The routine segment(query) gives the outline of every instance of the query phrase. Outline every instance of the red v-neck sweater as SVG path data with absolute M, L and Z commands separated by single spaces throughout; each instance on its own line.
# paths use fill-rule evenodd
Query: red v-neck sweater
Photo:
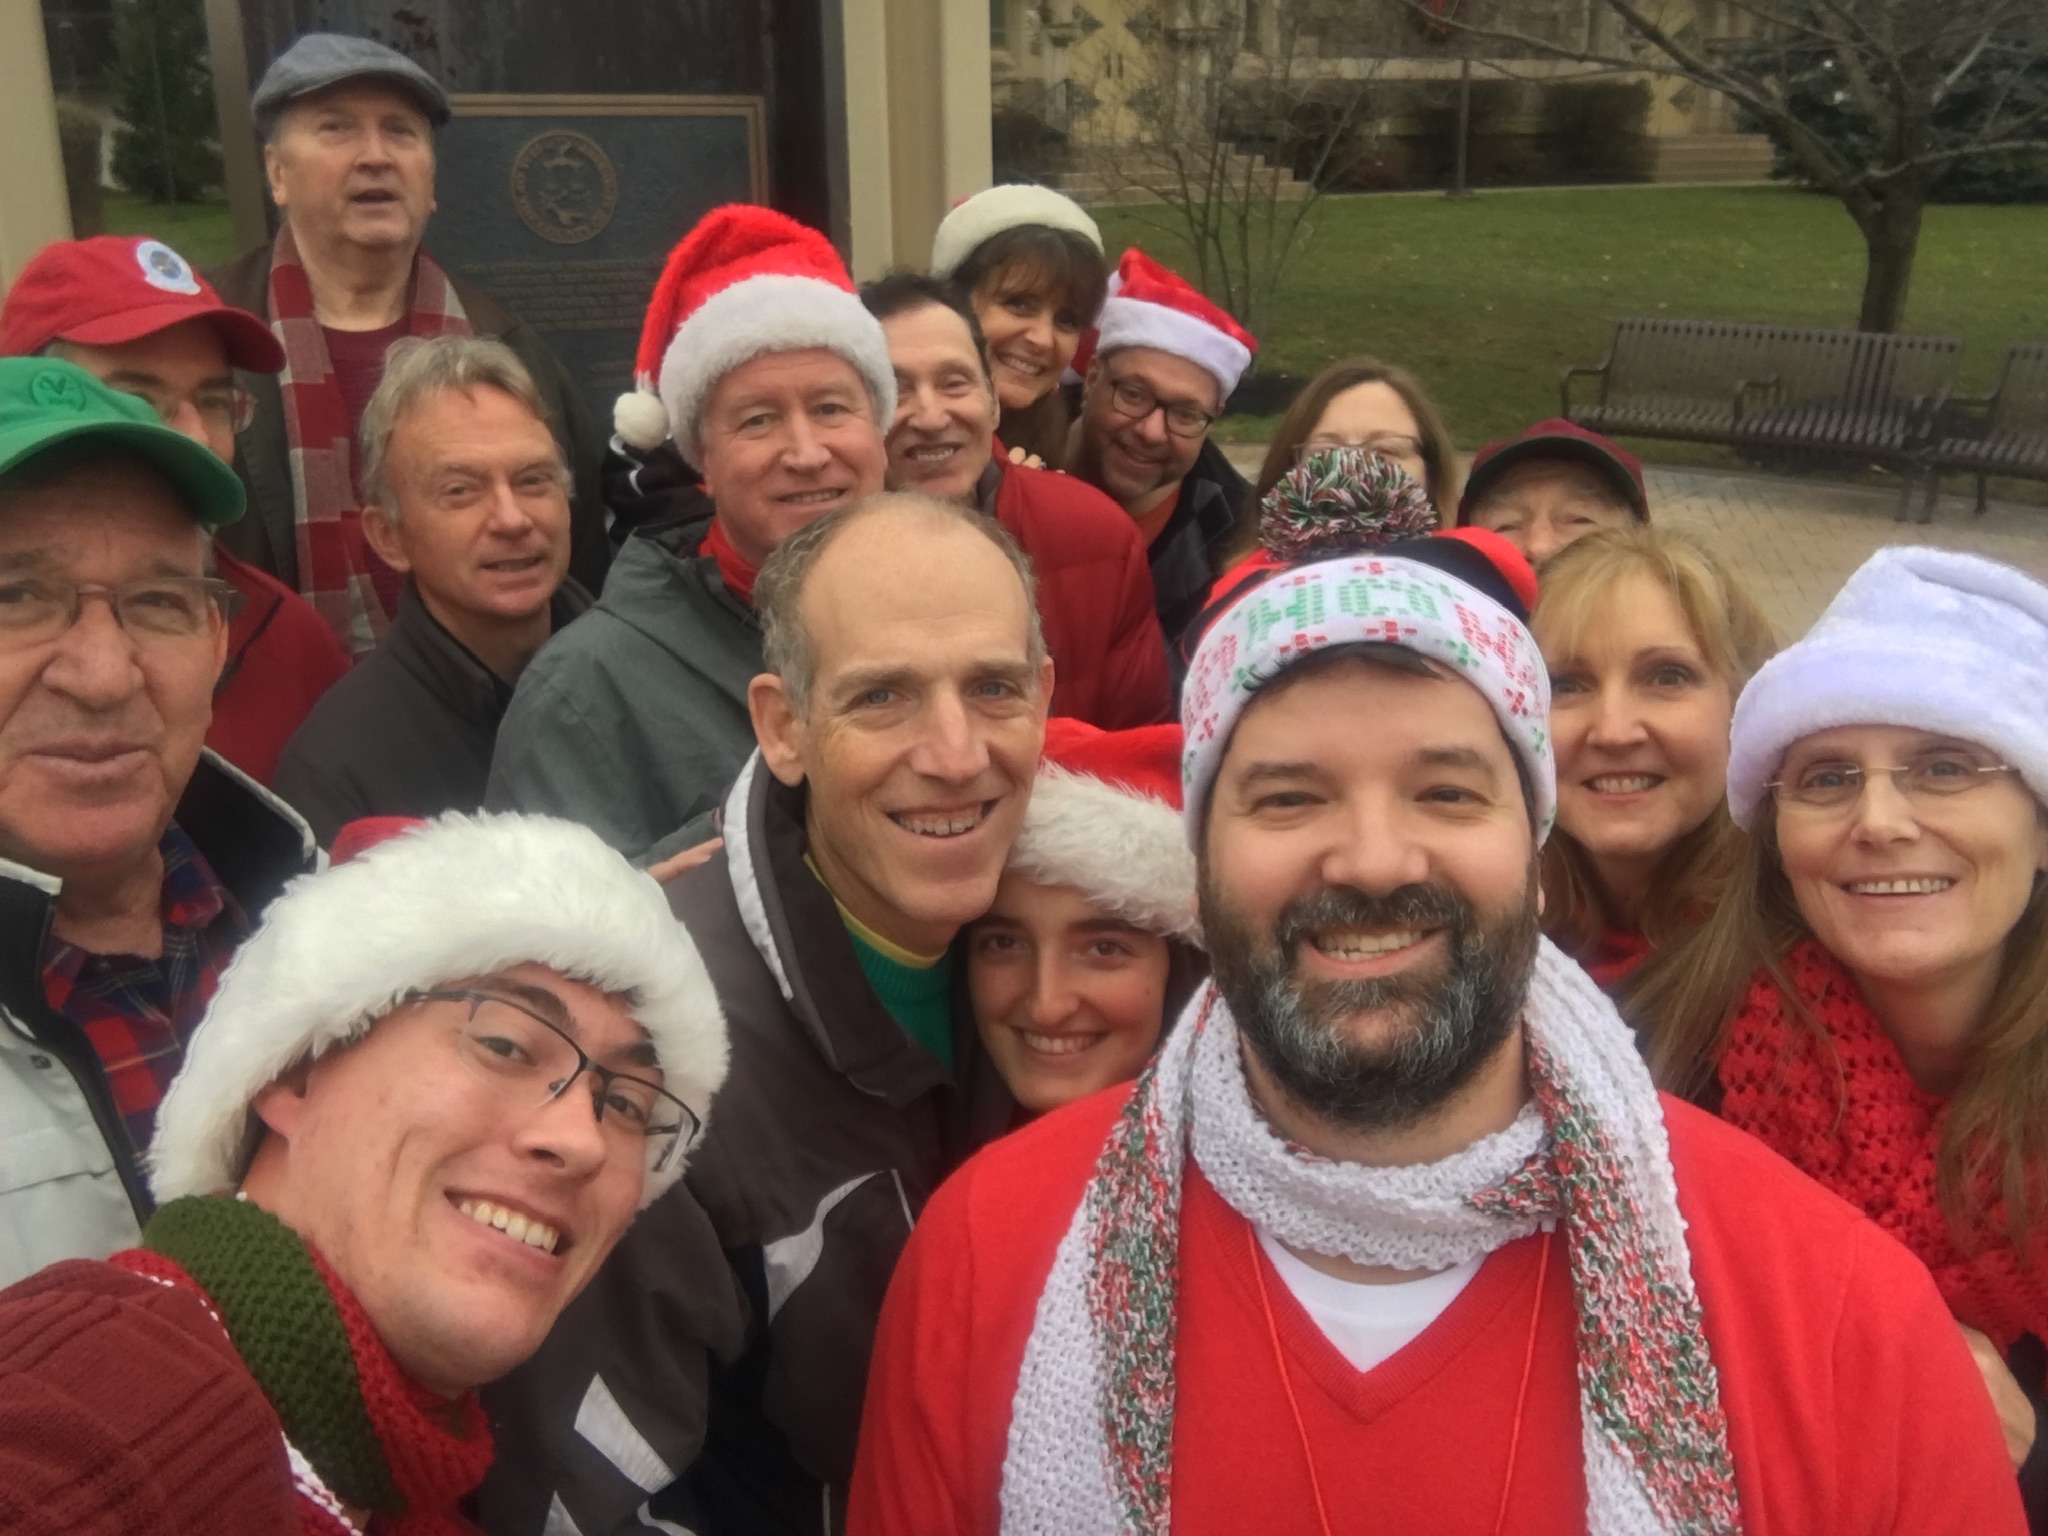
M 1585 1498 L 1568 1265 L 1562 1243 L 1553 1251 L 1530 1358 L 1530 1320 L 1542 1238 L 1502 1248 L 1426 1333 L 1370 1373 L 1358 1373 L 1325 1339 L 1247 1238 L 1248 1227 L 1190 1167 L 1183 1209 L 1173 1500 L 1176 1533 L 1315 1532 L 1318 1527 L 1302 1446 L 1275 1365 L 1273 1332 L 1284 1350 L 1334 1532 L 1486 1534 L 1495 1531 L 1524 1359 L 1532 1364 L 1504 1530 L 1519 1536 L 1583 1531 Z M 1664 1106 L 1710 1346 L 1720 1371 L 1746 1535 L 2024 1536 L 2016 1485 L 1982 1381 L 1925 1270 L 1894 1240 L 1757 1142 L 1669 1098 Z M 1053 1254 L 1125 1090 L 1117 1089 L 1041 1120 L 977 1156 L 930 1203 L 901 1261 L 880 1323 L 850 1509 L 849 1536 L 997 1532 L 1001 1470 L 1018 1368 Z M 1269 1331 L 1252 1265 L 1263 1266 L 1275 1324 Z

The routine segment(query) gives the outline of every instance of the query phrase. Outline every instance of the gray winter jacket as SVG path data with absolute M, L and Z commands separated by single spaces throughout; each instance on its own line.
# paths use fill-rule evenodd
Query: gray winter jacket
M 551 640 L 522 674 L 499 731 L 485 802 L 487 809 L 550 813 L 583 823 L 628 856 L 641 855 L 684 824 L 713 810 L 755 745 L 746 697 L 749 681 L 763 670 L 759 627 L 752 610 L 726 589 L 713 559 L 698 552 L 711 523 L 708 517 L 636 532 L 618 555 L 597 605 Z

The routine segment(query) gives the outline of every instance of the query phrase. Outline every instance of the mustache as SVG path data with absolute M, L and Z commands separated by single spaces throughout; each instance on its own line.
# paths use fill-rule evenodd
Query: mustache
M 1275 942 L 1282 953 L 1290 955 L 1319 932 L 1336 927 L 1377 928 L 1442 927 L 1457 933 L 1470 929 L 1478 916 L 1470 903 L 1446 886 L 1411 883 L 1378 898 L 1348 886 L 1328 886 L 1286 904 L 1275 921 Z

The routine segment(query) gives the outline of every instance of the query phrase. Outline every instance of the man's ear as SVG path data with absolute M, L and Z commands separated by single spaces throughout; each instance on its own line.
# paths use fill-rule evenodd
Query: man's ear
M 382 507 L 372 506 L 363 509 L 361 524 L 366 540 L 379 558 L 396 571 L 407 574 L 412 568 L 402 540 L 392 520 Z
M 286 205 L 280 152 L 275 145 L 273 133 L 273 142 L 264 144 L 262 148 L 264 169 L 267 186 L 272 203 L 282 212 Z
M 1049 653 L 1042 661 L 1038 679 L 1037 714 L 1042 728 L 1048 716 L 1055 683 L 1055 662 Z
M 763 761 L 778 780 L 786 786 L 795 787 L 805 778 L 802 753 L 806 722 L 796 710 L 781 678 L 776 674 L 764 673 L 753 677 L 748 686 L 749 712 Z

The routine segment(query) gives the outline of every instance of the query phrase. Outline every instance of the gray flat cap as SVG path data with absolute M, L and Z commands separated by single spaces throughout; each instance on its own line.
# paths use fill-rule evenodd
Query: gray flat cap
M 451 117 L 450 99 L 439 81 L 407 56 L 373 40 L 336 33 L 307 33 L 269 65 L 251 100 L 251 112 L 260 133 L 266 140 L 286 107 L 304 96 L 353 79 L 382 79 L 411 93 L 436 128 Z

